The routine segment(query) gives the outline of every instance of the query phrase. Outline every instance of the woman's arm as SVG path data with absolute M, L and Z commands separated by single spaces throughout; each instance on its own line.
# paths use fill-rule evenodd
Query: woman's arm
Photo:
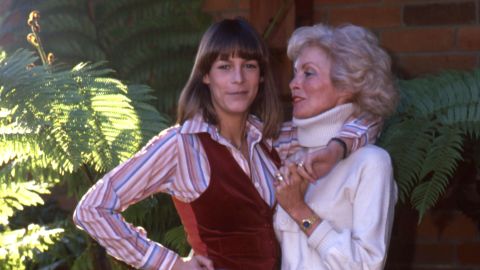
M 178 258 L 177 254 L 148 239 L 142 229 L 134 227 L 132 224 L 126 223 L 120 213 L 129 206 L 153 194 L 167 189 L 175 177 L 177 148 L 176 147 L 176 138 L 177 134 L 175 130 L 170 129 L 151 140 L 145 147 L 132 158 L 117 167 L 108 173 L 91 188 L 83 197 L 76 208 L 73 218 L 76 225 L 84 230 L 104 247 L 109 254 L 137 268 L 148 269 L 171 269 Z
M 302 177 L 313 181 L 325 175 L 341 160 L 347 157 L 351 153 L 361 147 L 375 142 L 381 130 L 383 123 L 383 119 L 379 117 L 373 117 L 367 114 L 363 114 L 358 117 L 351 116 L 342 127 L 337 136 L 328 143 L 327 147 L 310 153 L 301 158 L 301 162 L 303 166 L 299 171 Z M 274 143 L 275 148 L 279 153 L 281 159 L 285 160 L 299 149 L 299 145 L 296 135 L 296 129 L 291 122 L 285 122 L 281 129 L 280 135 Z
M 384 265 L 393 222 L 394 208 L 396 200 L 396 187 L 393 179 L 390 158 L 386 152 L 382 151 L 366 156 L 362 154 L 362 159 L 367 159 L 366 163 L 352 165 L 351 169 L 355 171 L 348 177 L 359 177 L 357 186 L 355 190 L 349 190 L 350 195 L 346 200 L 352 196 L 352 229 L 336 229 L 331 222 L 318 214 L 305 203 L 304 196 L 305 190 L 304 186 L 306 181 L 297 176 L 295 167 L 289 168 L 291 175 L 282 182 L 277 184 L 276 194 L 278 202 L 308 237 L 308 245 L 317 251 L 328 269 L 383 269 Z M 335 214 L 335 209 L 330 210 Z M 358 165 L 360 168 L 353 168 Z M 344 193 L 343 188 L 340 193 Z
M 334 229 L 334 225 L 325 219 L 318 225 L 308 238 L 308 244 L 318 252 L 329 269 L 336 269 L 340 268 L 382 270 L 385 263 L 394 215 L 394 208 L 396 201 L 396 187 L 393 179 L 392 168 L 389 155 L 385 151 L 377 152 L 372 154 L 362 155 L 361 159 L 366 161 L 361 164 L 353 164 L 349 168 L 355 172 L 349 177 L 358 177 L 358 184 L 350 196 L 346 196 L 344 200 L 349 200 L 351 196 L 353 206 L 352 229 Z M 354 162 L 362 162 L 358 160 Z
M 379 136 L 383 125 L 383 119 L 379 117 L 372 116 L 366 113 L 357 117 L 352 115 L 345 123 L 342 128 L 337 135 L 336 138 L 342 140 L 346 145 L 346 150 L 347 150 L 344 154 L 344 158 L 359 148 L 368 144 L 373 144 Z

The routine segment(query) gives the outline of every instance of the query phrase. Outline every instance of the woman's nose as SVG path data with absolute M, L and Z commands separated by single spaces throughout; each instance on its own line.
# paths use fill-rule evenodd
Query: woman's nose
M 238 67 L 236 68 L 234 68 L 233 75 L 233 82 L 235 83 L 239 83 L 243 82 L 244 78 L 244 76 L 242 68 Z
M 295 75 L 291 80 L 289 84 L 289 86 L 291 90 L 298 89 L 299 87 L 299 82 L 297 78 L 296 77 Z

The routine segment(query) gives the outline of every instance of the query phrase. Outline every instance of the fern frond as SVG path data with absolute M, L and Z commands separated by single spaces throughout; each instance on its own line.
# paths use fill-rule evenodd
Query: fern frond
M 406 81 L 399 81 L 402 99 L 397 113 L 387 124 L 387 129 L 382 136 L 379 143 L 385 147 L 391 154 L 395 170 L 395 177 L 400 188 L 400 197 L 404 202 L 408 197 L 413 205 L 420 213 L 420 217 L 436 203 L 445 190 L 458 165 L 463 149 L 463 139 L 468 136 L 475 140 L 480 139 L 480 69 L 472 72 L 445 72 L 438 75 Z
M 13 269 L 26 269 L 25 264 L 25 260 L 32 260 L 37 254 L 45 251 L 60 237 L 64 230 L 59 228 L 53 229 L 49 229 L 35 224 L 31 224 L 26 228 L 10 231 L 10 230 L 0 233 L 0 265 L 7 265 L 15 268 Z
M 422 165 L 421 179 L 428 179 L 417 186 L 413 191 L 411 195 L 411 202 L 419 212 L 420 218 L 421 219 L 427 210 L 434 206 L 440 196 L 444 193 L 447 186 L 457 167 L 458 163 L 462 158 L 461 153 L 463 140 L 461 132 L 457 129 L 443 126 L 443 127 L 439 128 L 439 133 L 442 134 L 435 138 L 428 150 L 426 159 Z
M 43 199 L 40 196 L 40 194 L 48 194 L 50 193 L 49 189 L 52 185 L 45 183 L 37 183 L 34 181 L 28 181 L 30 182 L 10 183 L 0 183 L 0 225 L 8 225 L 8 219 L 13 215 L 16 210 L 22 210 L 24 206 L 29 206 L 40 205 L 44 203 Z
M 426 158 L 428 149 L 434 137 L 434 127 L 431 122 L 420 119 L 410 119 L 391 125 L 385 130 L 379 143 L 384 148 L 389 152 L 392 157 L 394 168 L 395 178 L 399 187 L 399 197 L 401 201 L 405 201 L 411 191 L 421 179 L 422 164 Z
M 189 253 L 190 247 L 187 241 L 185 232 L 183 226 L 178 226 L 171 229 L 165 233 L 165 244 L 169 246 L 178 251 L 178 252 L 181 256 L 185 256 Z

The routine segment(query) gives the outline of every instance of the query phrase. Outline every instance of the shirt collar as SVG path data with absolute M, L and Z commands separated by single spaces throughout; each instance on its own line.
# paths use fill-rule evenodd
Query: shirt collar
M 198 113 L 192 118 L 185 121 L 181 127 L 179 132 L 182 134 L 186 134 L 209 133 L 212 138 L 217 141 L 220 141 L 220 135 L 216 126 L 205 121 L 202 114 Z M 260 142 L 262 139 L 262 135 L 263 123 L 254 115 L 249 115 L 247 122 L 246 129 L 247 137 L 247 141 L 252 142 Z M 273 141 L 270 139 L 264 140 L 264 142 L 271 151 Z

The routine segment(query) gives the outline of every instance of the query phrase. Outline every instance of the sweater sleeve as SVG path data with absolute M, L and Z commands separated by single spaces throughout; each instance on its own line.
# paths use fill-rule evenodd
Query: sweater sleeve
M 359 165 L 358 172 L 355 176 L 360 178 L 352 200 L 353 208 L 353 220 L 352 229 L 336 230 L 328 220 L 323 220 L 308 239 L 308 245 L 317 250 L 322 260 L 329 269 L 383 269 L 385 262 L 394 216 L 394 207 L 397 197 L 396 185 L 393 180 L 391 163 L 389 155 L 384 150 L 368 155 L 368 159 Z
M 154 138 L 139 152 L 135 156 L 108 173 L 92 187 L 83 197 L 76 208 L 73 218 L 75 224 L 86 232 L 105 248 L 108 254 L 137 268 L 146 269 L 171 269 L 178 256 L 176 253 L 147 238 L 143 229 L 135 227 L 124 220 L 121 214 L 127 207 L 155 193 L 167 190 L 174 180 L 177 163 L 175 156 L 177 156 L 176 140 L 177 136 L 176 130 L 172 129 L 163 132 L 158 136 Z

